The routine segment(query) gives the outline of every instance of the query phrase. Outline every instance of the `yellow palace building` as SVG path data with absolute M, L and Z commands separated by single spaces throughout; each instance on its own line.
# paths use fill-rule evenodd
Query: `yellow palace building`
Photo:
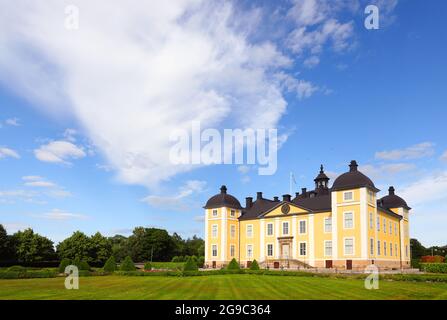
M 234 258 L 247 268 L 255 258 L 262 267 L 279 268 L 315 267 L 319 268 L 358 269 L 374 263 L 381 269 L 397 269 L 410 267 L 409 213 L 411 209 L 403 199 L 395 194 L 395 189 L 390 187 L 388 196 L 377 199 L 378 190 L 370 179 L 358 170 L 357 161 L 351 161 L 349 171 L 339 176 L 329 189 L 329 180 L 322 167 L 315 181 L 315 189 L 310 191 L 303 188 L 301 193 L 297 193 L 293 199 L 291 195 L 283 195 L 281 200 L 277 197 L 270 199 L 264 198 L 262 192 L 258 192 L 256 199 L 247 196 L 244 208 L 238 199 L 227 193 L 227 188 L 222 186 L 219 194 L 210 198 L 205 205 L 205 265 L 210 268 L 219 268 L 226 265 Z

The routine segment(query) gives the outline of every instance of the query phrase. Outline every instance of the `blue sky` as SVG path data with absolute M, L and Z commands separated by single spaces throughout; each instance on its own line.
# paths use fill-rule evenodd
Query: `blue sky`
M 203 204 L 224 184 L 243 203 L 245 197 L 262 190 L 268 198 L 289 192 L 289 173 L 293 172 L 297 181 L 296 191 L 311 186 L 322 163 L 332 178 L 346 171 L 349 160 L 356 159 L 362 171 L 371 177 L 384 194 L 391 184 L 413 209 L 411 234 L 427 245 L 446 244 L 447 208 L 447 141 L 445 131 L 447 84 L 446 65 L 447 45 L 442 13 L 447 9 L 444 1 L 305 1 L 209 2 L 190 1 L 161 4 L 137 1 L 128 6 L 71 1 L 79 10 L 79 29 L 69 31 L 64 24 L 66 3 L 51 0 L 44 6 L 33 4 L 32 10 L 20 11 L 20 7 L 1 1 L 0 37 L 0 221 L 11 233 L 28 226 L 58 242 L 78 229 L 90 234 L 99 231 L 107 235 L 118 233 L 128 235 L 135 226 L 157 226 L 188 236 L 203 234 Z M 165 139 L 174 128 L 188 128 L 193 120 L 200 120 L 213 128 L 276 128 L 286 140 L 278 151 L 278 170 L 273 176 L 258 176 L 256 166 L 223 165 L 179 167 L 166 162 L 169 147 Z M 364 9 L 371 2 L 380 8 L 380 30 L 364 29 Z

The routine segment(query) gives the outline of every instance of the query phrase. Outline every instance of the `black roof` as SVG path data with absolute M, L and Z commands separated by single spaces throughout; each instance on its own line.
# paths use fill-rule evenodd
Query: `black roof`
M 225 185 L 223 185 L 220 190 L 222 191 L 220 193 L 215 195 L 209 199 L 204 207 L 206 209 L 210 209 L 223 207 L 227 207 L 235 209 L 242 209 L 242 208 L 239 201 L 233 196 L 229 194 L 227 194 L 227 189 Z
M 376 192 L 379 192 L 380 190 L 376 188 L 372 180 L 358 170 L 358 163 L 354 160 L 349 164 L 350 171 L 343 174 L 338 177 L 334 182 L 332 186 L 332 191 L 337 191 L 358 188 L 363 187 L 367 187 L 371 189 Z
M 256 219 L 262 214 L 272 209 L 276 206 L 282 202 L 261 198 L 259 198 L 254 202 L 250 208 L 245 208 L 242 213 L 242 215 L 238 218 L 241 220 L 245 220 Z
M 389 194 L 378 201 L 380 205 L 381 206 L 388 209 L 393 208 L 404 208 L 408 210 L 412 210 L 411 209 L 407 204 L 405 200 L 395 194 L 395 190 L 393 186 L 392 185 L 389 189 Z
M 306 209 L 313 212 L 322 212 L 331 211 L 331 195 L 330 193 L 326 195 L 318 195 L 314 197 L 306 197 L 304 198 L 300 197 L 296 197 L 292 202 L 297 205 Z

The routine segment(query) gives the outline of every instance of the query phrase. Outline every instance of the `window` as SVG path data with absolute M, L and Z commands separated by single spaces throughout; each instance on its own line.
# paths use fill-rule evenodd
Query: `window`
M 393 227 L 391 222 L 389 222 L 389 232 L 391 236 L 393 232 Z
M 370 255 L 374 255 L 374 240 L 372 237 L 370 240 Z
M 384 247 L 384 250 L 383 255 L 386 256 L 387 254 L 387 246 L 386 242 L 383 243 Z
M 248 225 L 247 224 L 246 235 L 248 238 L 252 238 L 253 236 L 253 225 Z
M 354 254 L 354 242 L 353 238 L 346 238 L 344 241 L 344 251 L 345 255 L 350 255 Z
M 393 246 L 391 242 L 390 245 L 390 256 L 393 256 Z
M 253 256 L 253 246 L 251 245 L 247 245 L 247 258 L 252 258 Z
M 373 229 L 373 213 L 369 213 L 369 221 L 370 229 Z
M 351 212 L 345 212 L 344 215 L 344 228 L 347 229 L 352 229 L 354 225 L 353 222 L 353 213 Z
M 235 238 L 236 231 L 236 227 L 235 225 L 231 225 L 230 228 L 230 236 L 231 238 Z
M 218 253 L 217 249 L 217 245 L 212 245 L 212 255 L 213 257 L 217 257 Z
M 325 251 L 324 252 L 325 256 L 332 256 L 332 241 L 325 241 L 324 243 L 325 247 Z
M 385 234 L 386 232 L 386 220 L 384 217 L 383 222 L 383 230 Z
M 282 227 L 283 225 L 283 235 L 288 235 L 289 233 L 289 223 L 287 222 L 283 222 Z
M 396 243 L 395 245 L 395 254 L 397 257 L 398 253 L 398 247 Z
M 236 246 L 232 245 L 230 247 L 230 256 L 233 257 L 235 256 L 235 247 Z
M 377 255 L 381 255 L 381 245 L 380 241 L 377 241 Z
M 236 214 L 235 210 L 231 210 L 230 212 L 230 216 L 233 217 L 235 217 Z
M 406 245 L 405 248 L 406 257 L 408 258 L 409 254 L 408 253 L 408 245 Z
M 215 217 L 219 216 L 218 215 L 218 210 L 216 209 L 215 208 L 212 212 L 212 216 Z
M 212 236 L 213 238 L 217 238 L 218 234 L 218 226 L 219 225 L 216 224 L 212 225 Z
M 268 223 L 267 226 L 267 234 L 268 236 L 272 236 L 273 234 L 273 225 L 272 223 Z
M 397 227 L 397 223 L 395 223 L 395 235 L 398 235 Z
M 376 220 L 377 220 L 377 231 L 380 231 L 380 219 L 378 216 Z
M 273 244 L 268 244 L 267 247 L 267 255 L 270 257 L 274 256 L 273 255 Z
M 306 256 L 306 243 L 304 242 L 300 242 L 299 246 L 300 252 L 300 256 Z
M 353 199 L 353 192 L 351 191 L 347 191 L 349 192 L 345 192 L 344 191 L 343 196 L 344 201 L 352 201 Z
M 368 190 L 368 198 L 369 202 L 373 203 L 374 201 L 374 193 L 372 191 Z
M 305 220 L 301 220 L 299 223 L 299 233 L 301 234 L 305 234 L 306 232 L 306 222 Z
M 329 233 L 332 232 L 332 219 L 330 216 L 329 218 L 325 218 L 324 221 L 324 231 L 325 233 Z

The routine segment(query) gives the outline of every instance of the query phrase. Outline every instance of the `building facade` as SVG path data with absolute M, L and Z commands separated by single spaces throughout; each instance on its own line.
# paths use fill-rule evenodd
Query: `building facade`
M 243 266 L 248 267 L 255 258 L 261 266 L 272 268 L 285 268 L 308 267 L 347 269 L 358 269 L 374 263 L 381 269 L 391 269 L 410 268 L 410 258 L 409 213 L 411 209 L 403 199 L 395 194 L 394 188 L 390 186 L 387 196 L 378 199 L 376 194 L 380 191 L 368 177 L 359 171 L 356 161 L 351 161 L 349 171 L 339 176 L 331 186 L 322 166 L 319 174 L 315 179 L 315 189 L 310 191 L 304 188 L 301 193 L 296 193 L 294 198 L 288 194 L 270 199 L 264 198 L 262 192 L 258 192 L 256 199 L 247 196 L 244 208 L 234 196 L 227 193 L 227 188 L 222 185 L 220 193 L 210 198 L 205 205 L 205 265 L 210 268 L 219 268 L 226 265 L 234 258 Z

